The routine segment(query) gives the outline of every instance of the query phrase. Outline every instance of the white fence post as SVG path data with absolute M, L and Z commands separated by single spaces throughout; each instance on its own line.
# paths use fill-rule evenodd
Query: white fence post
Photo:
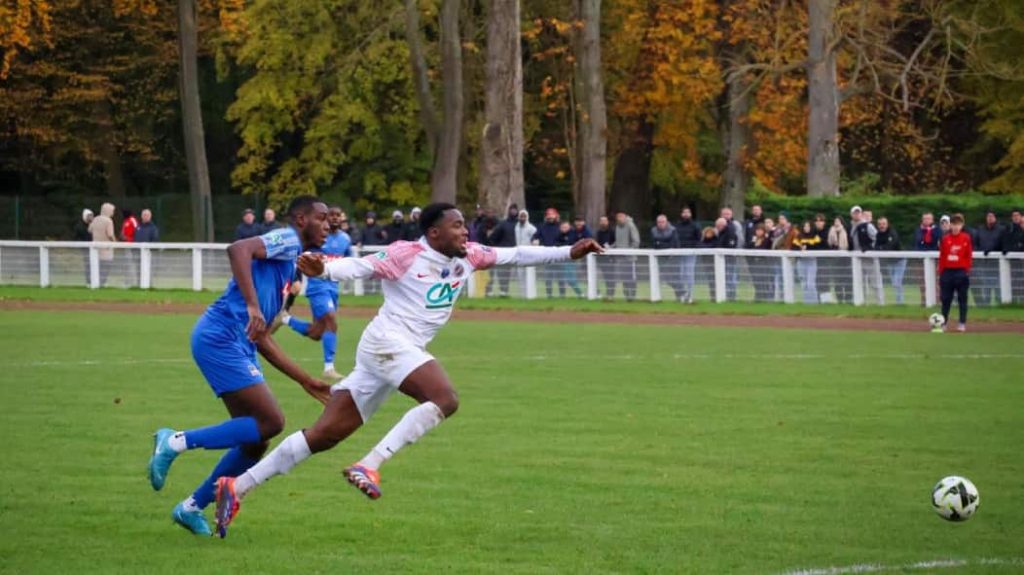
M 467 277 L 466 288 L 467 292 L 466 293 L 467 297 L 474 298 L 476 290 L 475 288 L 476 284 L 476 277 L 477 273 L 485 273 L 481 272 L 475 271 Z M 483 295 L 486 297 L 486 294 Z
M 48 287 L 50 283 L 49 256 L 49 249 L 45 247 L 39 247 L 39 283 L 40 287 Z
M 99 271 L 100 264 L 98 248 L 93 247 L 89 247 L 90 282 L 90 289 L 98 289 L 100 286 L 100 269 Z
M 713 294 L 715 303 L 721 303 L 726 301 L 726 268 L 725 255 L 716 252 L 713 257 L 715 294 Z
M 152 283 L 151 264 L 152 256 L 150 248 L 146 247 L 141 247 L 140 252 L 140 278 L 139 287 L 142 289 L 150 289 Z
M 793 257 L 784 254 L 781 259 L 783 298 L 783 302 L 787 304 L 792 304 L 796 302 L 795 291 L 795 284 L 794 261 Z
M 929 308 L 933 307 L 937 304 L 936 273 L 936 262 L 935 258 L 929 257 L 925 257 L 922 262 L 923 278 L 925 289 L 925 306 Z
M 648 255 L 650 290 L 650 301 L 655 302 L 661 301 L 661 291 L 660 272 L 658 258 L 653 254 Z
M 524 294 L 526 299 L 531 300 L 537 298 L 536 266 L 530 266 L 525 269 L 525 279 Z
M 586 269 L 587 289 L 586 294 L 588 300 L 594 300 L 598 299 L 598 284 L 597 261 L 597 256 L 594 254 L 588 254 L 586 258 Z
M 853 303 L 857 306 L 863 306 L 865 303 L 864 276 L 863 271 L 862 261 L 860 257 L 852 254 L 851 259 L 852 275 Z
M 1000 292 L 1000 300 L 1001 304 L 1012 304 L 1012 293 L 1011 270 L 1010 261 L 1005 257 L 1001 257 L 998 261 L 999 270 Z
M 353 281 L 353 295 L 358 296 L 362 296 L 365 294 L 364 281 L 360 278 L 358 278 Z
M 192 251 L 192 289 L 195 291 L 202 291 L 202 248 L 195 247 Z

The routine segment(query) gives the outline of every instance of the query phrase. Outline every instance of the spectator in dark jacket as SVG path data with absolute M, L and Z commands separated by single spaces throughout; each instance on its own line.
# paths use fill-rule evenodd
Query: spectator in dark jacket
M 718 247 L 720 241 L 718 235 L 718 223 L 717 220 L 715 226 L 709 226 L 702 229 L 701 235 L 700 249 L 713 249 Z M 717 301 L 715 275 L 713 268 L 709 268 L 705 267 L 701 274 L 706 280 L 708 287 L 710 297 L 712 301 Z M 723 219 L 723 228 L 725 224 Z
M 276 213 L 273 209 L 267 208 L 264 213 L 264 218 L 261 227 L 261 235 L 283 226 L 276 220 Z
M 594 237 L 590 229 L 585 222 L 585 218 L 581 215 L 577 215 L 574 219 L 573 226 L 570 235 L 571 242 L 573 244 L 582 239 L 589 239 Z
M 506 218 L 498 223 L 488 239 L 488 245 L 496 247 L 513 247 L 517 246 L 516 237 L 516 228 L 519 210 L 517 204 L 512 203 L 508 209 Z M 496 279 L 492 284 L 497 290 L 500 297 L 507 297 L 509 293 L 509 288 L 512 271 L 511 266 L 496 266 L 492 272 Z
M 406 223 L 403 232 L 402 239 L 406 241 L 417 241 L 422 235 L 419 219 L 422 211 L 419 207 L 415 207 L 410 211 L 409 218 L 409 222 Z
M 974 263 L 971 291 L 973 291 L 976 305 L 981 306 L 988 306 L 999 302 L 999 260 L 977 258 Z M 998 221 L 996 214 L 991 210 L 987 210 L 985 224 L 976 229 L 974 235 L 974 250 L 977 255 L 978 251 L 988 257 L 991 253 L 1000 253 L 1004 250 L 1004 246 L 1006 230 Z
M 483 234 L 486 215 L 484 208 L 479 203 L 476 207 L 476 214 L 473 220 L 469 224 L 469 240 L 478 243 L 483 243 L 484 234 Z
M 387 244 L 389 244 L 402 240 L 405 233 L 405 227 L 404 214 L 399 210 L 394 210 L 392 214 L 392 222 L 385 227 Z
M 1011 253 L 1024 253 L 1024 218 L 1019 208 L 1013 211 L 1011 224 L 1007 231 L 1005 250 Z M 1016 259 L 1010 259 L 1012 295 L 1013 304 L 1024 302 L 1024 260 Z
M 375 211 L 368 211 L 365 217 L 365 225 L 362 230 L 362 240 L 364 245 L 371 246 L 382 246 L 388 244 L 388 235 L 386 230 L 381 226 L 377 224 Z
M 680 221 L 675 225 L 680 247 L 686 249 L 699 248 L 701 241 L 701 229 L 698 223 L 693 219 L 692 211 L 688 206 L 681 209 Z M 685 255 L 680 257 L 679 283 L 682 293 L 680 298 L 683 303 L 693 303 L 693 293 L 696 280 L 696 269 L 697 255 Z
M 255 223 L 255 215 L 254 210 L 248 208 L 243 211 L 242 222 L 236 227 L 234 240 L 239 240 L 262 235 L 262 228 L 259 224 Z
M 901 306 L 905 303 L 903 281 L 908 261 L 904 258 L 892 259 L 888 258 L 881 261 L 883 271 L 888 277 L 895 293 L 896 303 Z M 887 218 L 881 217 L 878 221 L 878 230 L 875 247 L 879 251 L 898 251 L 902 249 L 898 235 L 895 230 L 891 228 Z
M 574 292 L 578 298 L 582 298 L 583 294 L 577 279 L 577 262 L 573 261 L 554 263 L 554 267 L 557 271 L 557 278 L 559 297 L 565 297 L 566 286 L 570 287 Z M 574 245 L 576 238 L 577 230 L 567 222 L 561 222 L 559 225 L 559 232 L 554 245 L 561 246 Z M 588 234 L 590 230 L 586 230 Z
M 598 271 L 602 278 L 605 284 L 605 299 L 611 299 L 614 294 L 615 285 L 614 278 L 614 265 L 610 258 L 597 258 Z M 596 235 L 596 240 L 600 245 L 606 249 L 610 249 L 615 243 L 615 230 L 610 224 L 610 219 L 603 215 L 599 217 Z
M 92 235 L 89 230 L 89 225 L 94 218 L 94 213 L 89 209 L 83 209 L 81 218 L 74 227 L 73 234 L 73 239 L 76 241 L 92 241 Z
M 941 235 L 941 230 L 934 224 L 934 215 L 929 212 L 923 214 L 921 218 L 921 223 L 915 231 L 913 249 L 916 251 L 937 251 Z
M 533 239 L 534 245 L 549 246 L 555 246 L 559 236 L 559 213 L 553 208 L 548 208 L 545 212 L 544 222 L 538 227 Z M 544 266 L 539 269 L 544 280 L 546 292 L 548 297 L 552 297 L 552 288 L 553 284 L 556 280 L 557 272 L 554 266 Z
M 745 237 L 744 242 L 745 244 L 750 242 L 753 236 L 753 231 L 756 226 L 764 223 L 763 211 L 761 206 L 754 204 L 751 209 L 751 216 L 744 224 Z
M 350 222 L 349 218 L 345 212 L 342 212 L 342 216 L 340 222 L 340 229 L 349 235 L 352 246 L 362 246 L 362 238 L 361 231 Z
M 158 227 L 152 221 L 152 212 L 148 209 L 143 209 L 141 213 L 141 221 L 135 233 L 134 241 L 137 243 L 151 243 L 160 241 Z
M 656 224 L 651 229 L 652 246 L 655 250 L 678 249 L 680 245 L 677 229 L 669 223 L 668 219 L 663 213 L 656 217 Z M 667 256 L 657 258 L 661 279 L 671 286 L 677 299 L 681 302 L 686 302 L 685 293 L 680 281 L 680 263 L 677 256 Z

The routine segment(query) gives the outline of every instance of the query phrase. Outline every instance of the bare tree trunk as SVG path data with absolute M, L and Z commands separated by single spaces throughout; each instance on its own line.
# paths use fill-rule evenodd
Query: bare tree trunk
M 104 165 L 104 170 L 107 182 L 108 192 L 115 199 L 122 200 L 126 195 L 126 188 L 121 159 L 115 143 L 116 128 L 114 124 L 113 115 L 109 101 L 105 98 L 96 102 L 94 109 L 97 116 L 98 133 L 97 133 L 99 153 Z
M 197 242 L 213 242 L 213 219 L 210 184 L 200 104 L 198 72 L 196 7 L 195 0 L 178 0 L 179 27 L 180 85 L 183 117 L 184 145 L 186 154 L 192 203 L 193 237 Z
M 726 105 L 728 109 L 728 126 L 726 131 L 724 144 L 727 151 L 727 161 L 720 201 L 720 207 L 730 207 L 740 220 L 745 212 L 745 196 L 750 184 L 750 173 L 745 164 L 745 160 L 751 152 L 750 148 L 753 144 L 753 135 L 748 121 L 751 99 L 750 86 L 742 74 L 732 74 L 727 78 L 726 97 Z
M 621 210 L 640 221 L 647 221 L 650 216 L 651 206 L 650 172 L 652 159 L 655 125 L 644 118 L 639 118 L 637 122 L 635 133 L 626 147 L 619 155 L 615 163 L 611 194 L 611 207 L 617 211 Z
M 420 119 L 427 137 L 429 150 L 432 157 L 436 152 L 440 130 L 439 124 L 427 74 L 427 67 L 420 32 L 420 14 L 417 0 L 405 0 L 405 32 L 410 54 L 410 60 L 414 79 Z
M 577 44 L 579 51 L 577 58 L 581 78 L 583 111 L 580 125 L 580 204 L 576 207 L 590 225 L 595 226 L 598 218 L 606 213 L 607 115 L 601 61 L 600 24 L 601 0 L 578 0 L 579 15 L 582 22 L 581 41 Z
M 837 0 L 809 0 L 808 7 L 809 11 L 808 78 L 809 112 L 807 185 L 809 197 L 839 196 L 840 163 L 838 143 L 838 116 L 839 96 L 836 75 L 836 63 L 834 47 L 834 18 Z
M 523 83 L 520 35 L 520 0 L 491 0 L 487 34 L 487 66 L 485 112 L 485 125 L 481 144 L 483 157 L 480 172 L 480 195 L 486 207 L 493 209 L 497 213 L 504 213 L 512 202 L 525 208 L 523 166 Z
M 455 203 L 457 192 L 457 180 L 463 123 L 463 98 L 461 45 L 459 29 L 459 0 L 443 0 L 441 11 L 441 47 L 444 117 L 432 174 L 432 190 L 431 201 Z

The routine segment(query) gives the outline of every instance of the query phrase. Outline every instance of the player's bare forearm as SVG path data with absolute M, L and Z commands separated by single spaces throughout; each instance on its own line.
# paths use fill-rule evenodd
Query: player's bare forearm
M 296 382 L 308 393 L 320 402 L 325 404 L 330 394 L 330 389 L 328 385 L 314 378 L 308 374 L 285 353 L 269 335 L 264 335 L 256 342 L 257 348 L 262 356 L 278 370 Z
M 252 259 L 266 259 L 266 249 L 262 239 L 258 237 L 235 241 L 228 248 L 227 252 L 233 276 L 246 303 L 249 316 L 249 322 L 246 328 L 247 335 L 251 341 L 256 341 L 265 330 L 266 323 L 259 308 L 259 304 L 254 283 L 252 277 Z

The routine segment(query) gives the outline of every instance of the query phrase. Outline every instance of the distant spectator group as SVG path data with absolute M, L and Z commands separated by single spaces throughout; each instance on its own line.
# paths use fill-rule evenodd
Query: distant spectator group
M 114 220 L 116 209 L 113 203 L 103 203 L 100 208 L 100 213 L 97 217 L 91 209 L 83 209 L 81 219 L 74 225 L 73 236 L 74 241 L 109 243 L 114 242 L 135 243 L 160 242 L 159 229 L 153 221 L 152 211 L 144 208 L 140 214 L 141 221 L 130 208 L 122 210 L 121 217 L 120 234 L 115 234 Z M 114 248 L 102 247 L 97 249 L 100 286 L 106 285 L 110 273 L 115 259 Z M 125 285 L 129 287 L 136 285 L 138 270 L 137 254 L 131 250 L 125 250 Z M 91 285 L 89 253 L 84 254 L 85 283 Z

